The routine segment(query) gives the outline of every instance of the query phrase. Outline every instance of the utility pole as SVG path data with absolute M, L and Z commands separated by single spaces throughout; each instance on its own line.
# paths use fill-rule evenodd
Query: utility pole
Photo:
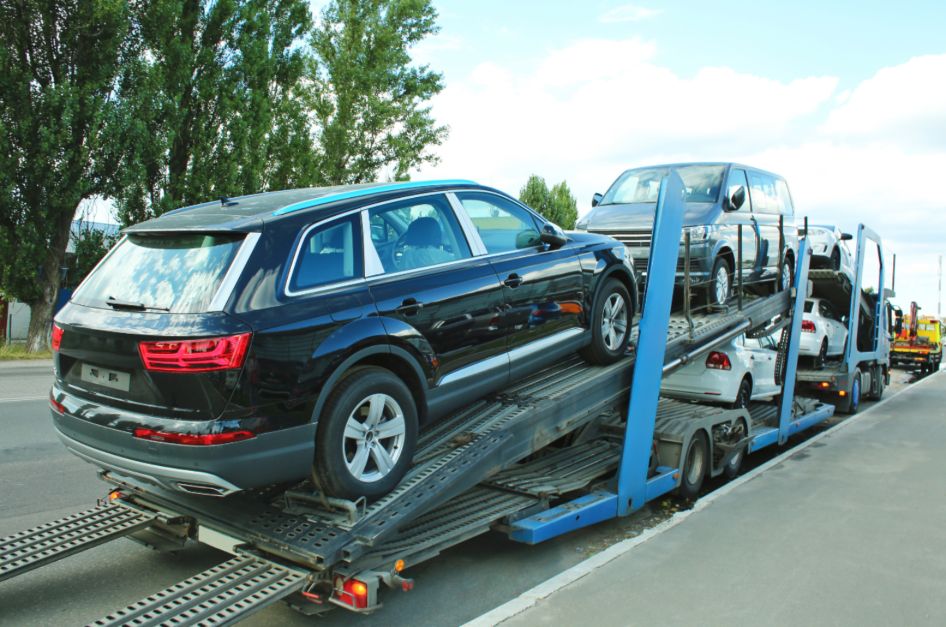
M 942 255 L 939 255 L 938 260 L 938 291 L 937 314 L 937 318 L 941 320 L 942 287 L 942 263 L 943 259 Z

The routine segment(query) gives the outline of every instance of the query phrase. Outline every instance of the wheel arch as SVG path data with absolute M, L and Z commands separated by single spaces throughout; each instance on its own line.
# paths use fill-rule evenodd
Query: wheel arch
M 616 265 L 604 271 L 599 278 L 595 287 L 593 298 L 591 302 L 592 312 L 606 282 L 611 278 L 615 278 L 622 282 L 627 290 L 631 299 L 632 313 L 631 318 L 639 312 L 639 296 L 636 278 L 626 269 L 618 265 Z M 589 317 L 589 326 L 590 324 L 590 315 Z
M 344 360 L 329 377 L 319 393 L 313 410 L 312 421 L 317 423 L 328 399 L 341 381 L 359 367 L 368 366 L 375 366 L 387 369 L 403 380 L 414 399 L 418 414 L 418 418 L 422 423 L 427 417 L 427 392 L 426 379 L 421 368 L 407 351 L 400 347 L 388 345 L 374 345 L 359 350 Z

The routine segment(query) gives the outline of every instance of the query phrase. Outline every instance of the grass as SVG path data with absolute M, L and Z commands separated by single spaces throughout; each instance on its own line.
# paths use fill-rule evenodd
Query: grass
M 49 359 L 53 356 L 49 350 L 35 353 L 29 353 L 24 345 L 20 344 L 8 344 L 6 345 L 0 345 L 0 361 L 11 360 L 42 359 Z

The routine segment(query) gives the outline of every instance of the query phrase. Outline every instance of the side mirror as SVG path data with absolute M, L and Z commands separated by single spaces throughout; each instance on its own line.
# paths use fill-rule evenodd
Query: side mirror
M 542 228 L 540 235 L 540 240 L 544 243 L 548 244 L 552 249 L 559 248 L 567 243 L 567 239 L 564 233 L 558 226 L 551 223 L 546 223 Z
M 849 233 L 842 233 L 841 236 L 841 241 L 849 241 L 853 240 L 853 235 Z
M 729 187 L 724 208 L 727 211 L 736 211 L 744 204 L 746 196 L 745 186 L 740 185 L 735 185 Z
M 596 207 L 601 201 L 603 199 L 603 195 L 600 193 L 594 193 L 592 199 L 591 205 L 592 207 Z

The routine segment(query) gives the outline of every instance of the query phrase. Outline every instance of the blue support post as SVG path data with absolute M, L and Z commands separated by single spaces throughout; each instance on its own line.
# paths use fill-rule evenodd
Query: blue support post
M 786 360 L 781 399 L 780 398 L 778 441 L 780 445 L 784 445 L 790 434 L 790 424 L 793 418 L 793 407 L 802 318 L 804 313 L 804 307 L 808 289 L 808 275 L 811 253 L 807 237 L 800 241 L 793 291 L 793 299 L 792 316 L 789 328 L 789 339 L 786 354 Z
M 848 373 L 852 372 L 856 364 L 879 358 L 879 334 L 887 329 L 886 308 L 882 306 L 884 301 L 885 265 L 882 243 L 878 234 L 861 223 L 857 231 L 856 264 L 855 278 L 852 288 L 852 295 L 849 313 L 849 331 L 847 344 L 844 357 Z M 868 241 L 873 242 L 877 248 L 879 271 L 877 292 L 878 298 L 877 307 L 880 311 L 875 311 L 874 345 L 872 351 L 864 352 L 859 350 L 856 340 L 860 331 L 860 297 L 863 284 L 863 274 L 865 259 L 867 255 L 866 246 Z
M 662 182 L 658 199 L 648 269 L 645 305 L 639 328 L 639 337 L 630 397 L 624 443 L 618 474 L 617 515 L 624 515 L 643 506 L 648 498 L 648 472 L 666 348 L 667 336 L 682 230 L 684 207 L 684 182 L 674 170 Z M 662 486 L 667 483 L 664 474 L 656 479 Z M 651 489 L 651 494 L 660 493 L 658 489 Z M 670 490 L 674 487 L 671 479 Z

